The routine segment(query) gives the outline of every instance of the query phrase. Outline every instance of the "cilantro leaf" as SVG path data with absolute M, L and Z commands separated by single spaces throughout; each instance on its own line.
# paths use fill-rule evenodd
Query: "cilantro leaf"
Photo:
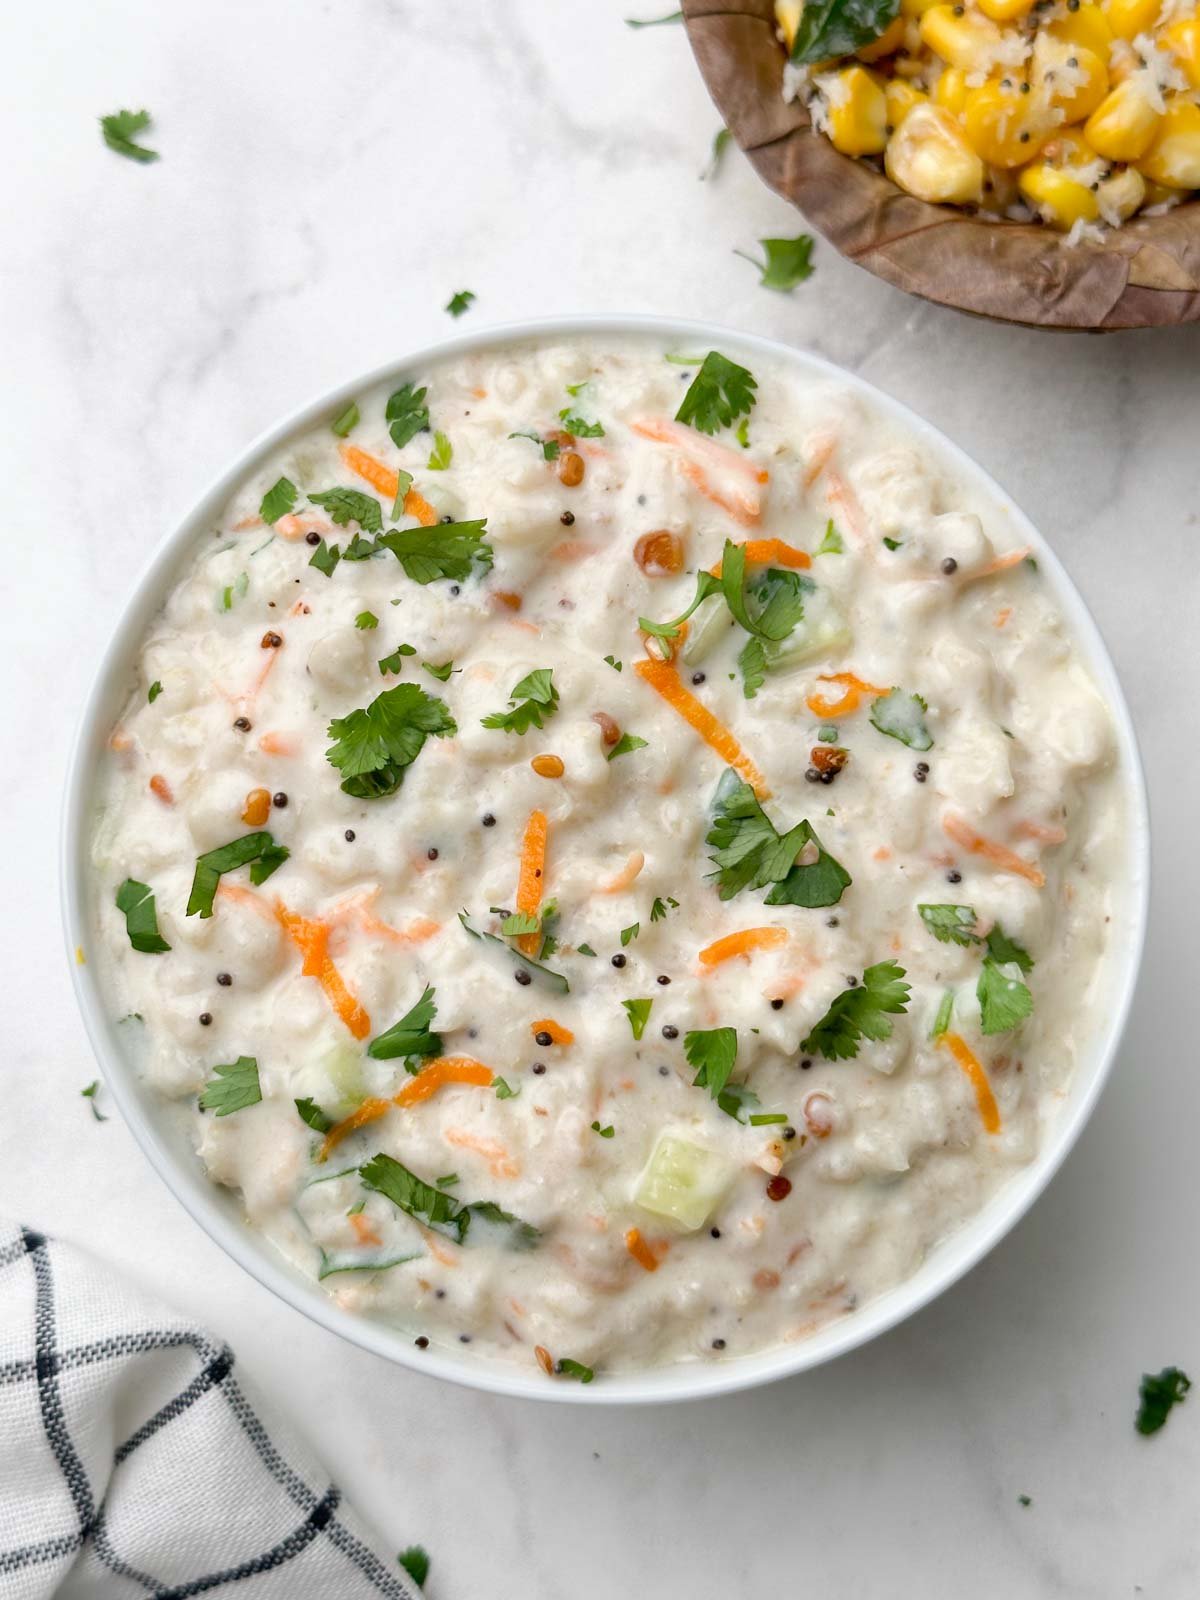
M 980 942 L 978 934 L 974 931 L 978 920 L 975 910 L 971 906 L 948 904 L 918 904 L 917 910 L 926 928 L 939 942 L 956 944 L 965 947 Z
M 715 351 L 710 351 L 705 357 L 695 378 L 687 391 L 674 420 L 693 426 L 705 434 L 715 434 L 719 428 L 732 426 L 739 416 L 750 412 L 755 402 L 756 381 L 749 371 Z
M 406 529 L 393 529 L 380 535 L 375 542 L 375 548 L 391 550 L 411 580 L 423 586 L 442 578 L 462 582 L 471 576 L 473 563 L 484 569 L 491 569 L 494 551 L 483 535 L 487 518 Z
M 334 435 L 344 438 L 350 433 L 360 420 L 360 412 L 356 401 L 351 401 L 348 405 L 331 423 L 331 430 Z
M 434 445 L 430 453 L 427 463 L 427 469 L 440 471 L 448 469 L 451 463 L 453 455 L 453 447 L 447 435 L 439 430 L 434 432 Z
M 621 1004 L 629 1018 L 633 1038 L 639 1042 L 642 1038 L 654 1003 L 653 997 L 637 999 L 623 1000 Z
M 392 393 L 386 402 L 385 418 L 390 425 L 390 434 L 394 443 L 401 448 L 411 440 L 417 433 L 428 429 L 430 422 L 429 413 L 425 404 L 426 388 L 415 388 L 412 384 L 406 383 Z
M 95 1079 L 90 1084 L 80 1091 L 81 1097 L 88 1099 L 90 1108 L 94 1121 L 101 1122 L 109 1120 L 108 1116 L 101 1112 L 95 1100 L 100 1087 L 100 1079 Z
M 323 1112 L 311 1097 L 303 1097 L 294 1100 L 297 1112 L 303 1122 L 319 1134 L 327 1134 L 334 1125 L 333 1119 Z
M 444 309 L 449 314 L 456 319 L 466 312 L 477 297 L 473 291 L 463 290 L 454 293 Z
M 981 1026 L 984 1034 L 989 1035 L 1009 1031 L 1032 1014 L 1033 1000 L 1031 992 L 1025 984 L 1008 976 L 994 958 L 989 955 L 983 962 L 976 991 L 981 1013 Z
M 515 685 L 509 696 L 510 711 L 492 713 L 481 719 L 483 727 L 524 735 L 531 727 L 544 728 L 544 718 L 553 715 L 558 707 L 559 694 L 552 680 L 552 668 L 533 670 Z
M 215 1077 L 206 1084 L 199 1100 L 200 1108 L 214 1112 L 216 1116 L 222 1117 L 260 1102 L 262 1098 L 257 1061 L 254 1057 L 242 1056 L 234 1063 L 215 1065 L 213 1069 Z
M 435 1231 L 453 1237 L 461 1244 L 470 1225 L 470 1210 L 448 1194 L 425 1182 L 393 1158 L 383 1153 L 378 1153 L 359 1168 L 360 1177 L 366 1187 L 383 1195 L 401 1210 Z
M 607 1139 L 613 1138 L 615 1133 L 615 1129 L 613 1125 L 601 1126 L 598 1120 L 594 1120 L 590 1126 L 592 1131 L 596 1132 L 601 1137 Z
M 819 62 L 832 57 L 852 55 L 881 36 L 899 13 L 900 0 L 809 0 L 803 9 L 791 48 L 791 61 L 798 65 Z
M 885 547 L 890 551 L 894 551 L 902 547 L 903 541 L 892 538 L 888 536 L 884 536 L 882 541 Z
M 544 460 L 549 462 L 557 459 L 560 453 L 560 446 L 558 440 L 546 440 L 534 430 L 518 430 L 507 435 L 508 439 L 522 438 L 529 439 L 540 447 Z
M 619 938 L 621 947 L 625 948 L 637 937 L 640 931 L 640 922 L 636 922 L 620 930 Z
M 577 414 L 573 414 L 571 408 L 567 407 L 559 412 L 559 419 L 563 424 L 565 431 L 579 438 L 590 438 L 603 437 L 605 432 L 602 424 L 588 422 Z
M 585 956 L 594 958 L 596 954 L 595 950 L 587 943 L 582 943 L 576 946 L 576 953 Z
M 953 1017 L 954 1001 L 954 990 L 947 989 L 944 993 L 930 1031 L 930 1038 L 936 1040 L 948 1031 Z
M 360 613 L 356 616 L 355 623 L 356 628 L 360 630 L 373 630 L 378 627 L 379 618 L 368 610 Z
M 402 671 L 402 662 L 404 657 L 416 655 L 415 647 L 406 643 L 401 643 L 389 656 L 379 659 L 378 666 L 381 675 L 386 676 L 390 673 L 396 675 L 400 675 Z
M 163 688 L 161 681 L 155 680 L 149 687 L 147 697 L 148 704 L 153 704 L 162 692 Z
M 603 658 L 605 662 L 617 672 L 623 671 L 623 663 L 615 658 L 610 654 Z
M 412 1056 L 423 1057 L 438 1055 L 442 1049 L 442 1039 L 440 1035 L 429 1030 L 429 1025 L 436 1015 L 435 988 L 427 985 L 418 1001 L 391 1027 L 371 1041 L 366 1052 L 373 1059 L 386 1060 Z
M 266 880 L 288 857 L 288 848 L 275 843 L 269 831 L 256 831 L 203 854 L 197 860 L 186 912 L 187 917 L 198 913 L 203 920 L 213 916 L 213 900 L 221 876 L 246 865 L 252 865 L 252 881 L 257 884 Z
M 477 940 L 497 946 L 506 951 L 521 967 L 553 988 L 563 993 L 569 992 L 569 983 L 566 977 L 527 956 L 514 945 L 509 944 L 504 938 L 472 927 L 465 912 L 459 912 L 459 921 L 468 935 Z
M 1035 964 L 1026 950 L 1006 935 L 997 923 L 988 934 L 986 940 L 987 947 L 990 957 L 999 964 L 1012 963 L 1018 966 L 1023 973 L 1028 974 Z
M 430 1557 L 422 1545 L 412 1545 L 398 1553 L 397 1563 L 407 1572 L 420 1589 L 424 1587 L 430 1568 Z
M 375 541 L 365 538 L 361 534 L 356 532 L 342 554 L 342 559 L 348 562 L 355 562 L 370 559 L 377 553 L 377 546 Z
M 575 1379 L 584 1384 L 592 1383 L 595 1375 L 593 1369 L 571 1358 L 559 1358 L 555 1365 L 555 1371 L 559 1375 Z M 674 20 L 665 18 L 660 21 Z
M 800 234 L 795 239 L 765 238 L 758 240 L 766 255 L 765 261 L 760 261 L 745 252 L 736 249 L 733 253 L 757 267 L 760 272 L 760 286 L 787 294 L 812 275 L 811 254 L 815 242 L 812 235 Z
M 403 781 L 404 769 L 416 759 L 429 734 L 440 737 L 457 733 L 457 726 L 444 701 L 430 696 L 416 684 L 404 683 L 381 692 L 365 709 L 356 709 L 343 718 L 335 718 L 329 724 L 328 735 L 334 742 L 326 752 L 327 760 L 342 773 L 342 791 L 356 798 L 375 798 L 393 794 Z
M 282 517 L 293 512 L 298 494 L 296 486 L 285 476 L 281 476 L 270 489 L 266 491 L 260 503 L 259 514 L 263 521 L 272 526 Z
M 519 1089 L 514 1090 L 503 1077 L 497 1076 L 492 1080 L 497 1100 L 505 1100 L 517 1097 L 520 1093 Z
M 737 661 L 743 682 L 743 694 L 746 699 L 754 699 L 765 681 L 766 671 L 766 655 L 764 646 L 760 638 L 750 637 L 738 655 Z
M 728 127 L 721 127 L 714 136 L 712 143 L 709 161 L 699 175 L 701 181 L 710 181 L 715 179 L 721 167 L 725 153 L 732 136 Z
M 172 948 L 159 933 L 154 893 L 148 886 L 128 877 L 118 888 L 115 899 L 116 908 L 125 915 L 127 933 L 133 949 L 142 953 L 164 953 Z
M 626 732 L 621 735 L 617 742 L 606 754 L 607 761 L 611 762 L 620 756 L 648 746 L 648 741 L 637 735 Z
M 132 135 L 148 127 L 151 121 L 151 114 L 144 109 L 137 112 L 122 110 L 99 118 L 105 144 L 115 152 L 143 164 L 159 160 L 159 153 L 133 141 Z
M 829 518 L 822 541 L 814 553 L 817 556 L 828 554 L 844 554 L 844 543 L 841 535 L 836 528 L 833 521 Z
M 724 1027 L 708 1030 L 695 1030 L 687 1032 L 684 1037 L 684 1051 L 689 1064 L 697 1070 L 693 1085 L 707 1088 L 715 1102 L 725 1089 L 736 1061 L 738 1043 L 736 1029 Z
M 341 527 L 355 521 L 364 533 L 378 533 L 382 528 L 382 509 L 378 500 L 357 490 L 337 487 L 324 491 L 310 492 L 308 497 L 311 502 L 325 509 L 335 524 Z
M 872 725 L 882 734 L 896 739 L 911 749 L 925 751 L 931 748 L 934 742 L 925 724 L 924 715 L 928 708 L 925 700 L 917 693 L 907 694 L 899 688 L 892 688 L 889 693 L 874 700 L 869 714 Z
M 398 520 L 404 513 L 405 501 L 413 483 L 413 474 L 404 470 L 397 470 L 397 487 L 391 512 L 392 520 Z
M 517 913 L 508 914 L 501 923 L 501 934 L 506 937 L 517 937 L 539 932 L 541 927 L 541 920 L 539 915 L 535 913 Z
M 668 897 L 665 901 L 660 897 L 655 897 L 652 904 L 650 915 L 650 919 L 652 923 L 665 919 L 668 913 L 668 908 L 676 910 L 679 906 L 679 901 L 673 897 Z
M 746 449 L 750 448 L 749 427 L 749 416 L 744 416 L 739 422 L 735 431 L 735 436 L 741 448 Z
M 856 1057 L 862 1037 L 877 1041 L 889 1038 L 893 1029 L 887 1015 L 906 1012 L 911 987 L 904 980 L 905 970 L 893 961 L 886 961 L 866 968 L 860 985 L 842 991 L 803 1041 L 800 1048 L 804 1053 L 819 1054 L 832 1061 Z
M 836 904 L 853 879 L 825 849 L 815 831 L 806 819 L 781 836 L 761 807 L 751 787 L 727 771 L 716 791 L 713 822 L 705 842 L 714 847 L 713 860 L 721 900 L 729 900 L 744 889 L 758 889 L 773 885 L 764 903 L 771 905 L 791 904 L 811 909 Z
M 426 661 L 421 662 L 421 667 L 437 680 L 446 683 L 454 670 L 454 664 L 451 660 L 439 665 Z
M 331 578 L 342 557 L 342 553 L 338 545 L 327 546 L 323 537 L 319 542 L 308 564 L 321 572 L 327 577 Z
M 1178 1367 L 1167 1367 L 1156 1375 L 1143 1374 L 1139 1388 L 1139 1405 L 1135 1423 L 1138 1432 L 1144 1436 L 1150 1436 L 1162 1428 L 1172 1407 L 1184 1400 L 1191 1386 L 1191 1379 Z
M 530 1248 L 540 1240 L 540 1230 L 505 1210 L 494 1201 L 476 1201 L 465 1207 L 466 1212 L 496 1226 L 507 1227 L 510 1231 L 508 1241 L 512 1248 L 523 1250 Z

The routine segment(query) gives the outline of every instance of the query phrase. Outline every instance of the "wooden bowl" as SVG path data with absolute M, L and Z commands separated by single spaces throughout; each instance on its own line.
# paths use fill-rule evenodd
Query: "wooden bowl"
M 1097 331 L 1181 324 L 1200 320 L 1200 200 L 1189 201 L 1162 215 L 1136 218 L 1097 241 L 1067 247 L 1059 234 L 1039 224 L 985 220 L 951 206 L 932 205 L 909 196 L 869 164 L 840 154 L 825 137 L 814 135 L 806 109 L 798 102 L 785 103 L 781 94 L 785 54 L 777 36 L 772 0 L 682 0 L 687 30 L 700 70 L 727 127 L 766 183 L 795 206 L 843 255 L 899 288 L 932 301 L 998 320 L 1040 327 Z

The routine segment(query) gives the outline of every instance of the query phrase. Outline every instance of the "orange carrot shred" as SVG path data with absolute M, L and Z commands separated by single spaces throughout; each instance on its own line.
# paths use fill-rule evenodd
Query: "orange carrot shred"
M 1016 566 L 1031 555 L 1032 547 L 1026 546 L 997 556 L 976 571 L 967 575 L 967 581 L 971 581 L 1003 572 Z
M 168 805 L 173 805 L 174 801 L 173 793 L 167 780 L 160 774 L 153 774 L 149 781 L 149 787 L 159 800 Z
M 703 966 L 712 968 L 736 956 L 749 955 L 755 950 L 775 948 L 787 942 L 787 933 L 784 928 L 765 926 L 744 929 L 718 939 L 700 951 L 698 959 Z
M 281 902 L 276 902 L 276 915 L 284 929 L 303 956 L 302 975 L 317 978 L 334 1010 L 355 1038 L 364 1039 L 370 1030 L 370 1018 L 355 996 L 348 989 L 329 953 L 328 945 L 331 929 L 327 923 L 304 917 L 287 909 Z
M 339 453 L 347 468 L 362 478 L 387 499 L 394 501 L 399 485 L 398 473 L 361 448 L 345 442 L 339 446 Z M 433 526 L 438 520 L 437 512 L 419 492 L 410 486 L 404 498 L 403 509 L 406 515 L 415 516 L 424 526 Z
M 963 848 L 974 854 L 982 855 L 1000 870 L 1019 875 L 1039 888 L 1045 885 L 1045 875 L 1040 869 L 1015 852 L 981 835 L 964 819 L 953 813 L 947 813 L 943 819 L 943 827 L 948 836 Z
M 328 1131 L 322 1144 L 318 1159 L 323 1162 L 332 1150 L 352 1133 L 385 1115 L 392 1108 L 392 1100 L 383 1098 L 368 1098 L 346 1117 L 337 1123 Z
M 672 663 L 645 658 L 634 663 L 634 671 L 676 711 L 722 759 L 751 785 L 759 799 L 769 798 L 770 791 L 764 778 L 753 762 L 742 750 L 735 737 L 715 715 L 689 692 Z
M 812 566 L 811 558 L 807 553 L 777 538 L 745 540 L 741 545 L 747 565 L 766 565 L 770 564 L 793 569 L 806 569 Z M 722 572 L 722 562 L 718 561 L 710 570 L 713 576 L 720 577 Z
M 381 1245 L 383 1241 L 370 1219 L 361 1213 L 350 1213 L 349 1220 L 356 1235 L 357 1242 L 362 1245 Z
M 557 1045 L 569 1046 L 574 1043 L 574 1033 L 550 1018 L 544 1018 L 533 1021 L 530 1025 L 531 1033 L 536 1037 L 540 1032 L 549 1034 L 553 1043 Z
M 531 813 L 527 823 L 522 846 L 516 895 L 516 911 L 526 915 L 537 914 L 543 897 L 548 829 L 548 823 L 545 813 L 535 809 Z M 530 957 L 536 956 L 540 941 L 540 933 L 522 934 L 517 940 L 518 949 Z
M 626 1250 L 646 1272 L 653 1272 L 657 1270 L 659 1263 L 653 1251 L 644 1239 L 638 1227 L 632 1227 L 626 1232 L 625 1239 Z
M 821 674 L 818 681 L 837 683 L 844 687 L 845 693 L 836 701 L 827 700 L 818 693 L 807 697 L 806 704 L 816 717 L 827 719 L 851 714 L 858 709 L 865 694 L 877 697 L 889 693 L 888 689 L 873 685 L 863 680 L 853 673 L 847 672 L 835 674 Z
M 490 1069 L 476 1060 L 466 1057 L 439 1057 L 427 1063 L 394 1097 L 394 1103 L 401 1107 L 409 1107 L 429 1099 L 442 1087 L 449 1084 L 468 1084 L 486 1088 L 493 1083 L 493 1075 Z
M 979 1113 L 985 1129 L 990 1134 L 997 1134 L 1001 1128 L 1000 1113 L 986 1074 L 981 1064 L 964 1040 L 955 1033 L 948 1032 L 941 1035 L 938 1042 L 949 1050 L 974 1088 Z

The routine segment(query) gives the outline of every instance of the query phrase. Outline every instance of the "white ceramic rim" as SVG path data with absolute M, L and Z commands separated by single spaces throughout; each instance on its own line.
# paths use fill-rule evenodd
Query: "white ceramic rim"
M 507 324 L 444 339 L 326 391 L 262 434 L 216 479 L 151 556 L 122 611 L 82 711 L 69 762 L 61 835 L 62 908 L 70 969 L 84 1024 L 108 1088 L 143 1150 L 168 1187 L 211 1238 L 260 1283 L 324 1328 L 403 1367 L 495 1394 L 581 1404 L 659 1403 L 725 1394 L 798 1374 L 861 1346 L 922 1308 L 976 1265 L 1023 1216 L 1055 1175 L 1091 1115 L 1115 1058 L 1130 1010 L 1144 946 L 1150 882 L 1150 838 L 1145 780 L 1132 721 L 1111 660 L 1089 610 L 1047 542 L 1006 493 L 966 453 L 896 399 L 828 361 L 770 339 L 700 322 L 644 315 L 577 315 Z M 1110 956 L 1118 978 L 1106 1025 L 1096 1033 L 1094 1064 L 1079 1063 L 1067 1102 L 1030 1167 L 1008 1181 L 976 1216 L 934 1249 L 913 1276 L 805 1341 L 710 1364 L 700 1361 L 604 1377 L 590 1385 L 548 1382 L 538 1372 L 496 1362 L 472 1363 L 432 1347 L 417 1352 L 409 1332 L 346 1313 L 233 1215 L 196 1163 L 181 1164 L 144 1101 L 105 1010 L 92 964 L 78 964 L 74 951 L 88 944 L 90 783 L 140 640 L 184 551 L 261 459 L 294 433 L 333 415 L 368 387 L 450 356 L 524 342 L 583 336 L 623 336 L 761 356 L 848 385 L 903 424 L 1004 506 L 1020 539 L 1033 545 L 1113 717 L 1127 790 L 1130 878 L 1124 960 Z

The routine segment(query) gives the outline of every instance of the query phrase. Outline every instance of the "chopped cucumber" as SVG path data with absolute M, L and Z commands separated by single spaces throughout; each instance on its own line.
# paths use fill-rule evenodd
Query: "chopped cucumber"
M 322 1061 L 322 1067 L 334 1092 L 340 1115 L 346 1115 L 364 1100 L 367 1093 L 362 1074 L 364 1055 L 353 1046 L 339 1042 L 326 1053 Z
M 694 665 L 706 658 L 728 633 L 734 624 L 722 595 L 713 594 L 700 604 L 690 621 L 688 633 L 680 653 L 682 660 L 689 665 Z
M 840 608 L 825 589 L 817 587 L 806 597 L 804 614 L 787 639 L 779 643 L 765 644 L 767 672 L 787 672 L 816 659 L 844 649 L 852 643 L 852 634 L 847 621 Z
M 635 1192 L 635 1202 L 645 1210 L 673 1220 L 688 1231 L 700 1229 L 733 1180 L 735 1168 L 724 1158 L 680 1136 L 664 1132 L 660 1135 Z

